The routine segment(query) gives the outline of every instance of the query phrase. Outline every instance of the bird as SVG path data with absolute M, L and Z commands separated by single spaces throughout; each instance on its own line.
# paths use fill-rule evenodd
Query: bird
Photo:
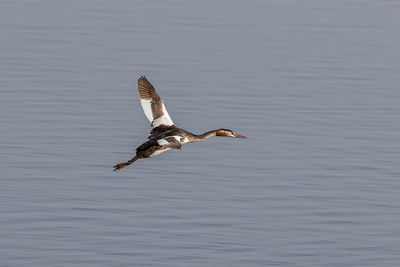
M 148 137 L 148 140 L 141 145 L 136 150 L 136 155 L 128 161 L 119 163 L 114 166 L 114 171 L 118 171 L 135 162 L 136 160 L 144 158 L 151 158 L 172 149 L 181 149 L 183 144 L 202 141 L 212 137 L 217 136 L 236 138 L 247 138 L 246 136 L 240 135 L 229 129 L 222 128 L 205 132 L 205 133 L 197 135 L 176 126 L 175 125 L 167 111 L 162 100 L 153 86 L 144 75 L 139 77 L 138 82 L 138 90 L 140 98 L 140 102 L 146 117 L 150 122 L 152 129 Z

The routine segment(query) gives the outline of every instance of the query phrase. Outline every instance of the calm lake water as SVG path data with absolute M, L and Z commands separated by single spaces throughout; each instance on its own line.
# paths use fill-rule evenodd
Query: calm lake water
M 0 266 L 400 266 L 400 37 L 400 1 L 347 0 L 331 1 L 308 0 L 304 1 L 44 1 L 0 1 Z M 171 151 L 152 159 L 140 160 L 120 172 L 112 173 L 112 165 L 133 157 L 135 148 L 145 140 L 150 129 L 139 102 L 135 81 L 142 73 L 146 75 L 158 90 L 174 122 L 179 126 L 196 133 L 218 128 L 230 128 L 250 139 L 213 138 L 202 143 L 185 145 L 181 151 Z

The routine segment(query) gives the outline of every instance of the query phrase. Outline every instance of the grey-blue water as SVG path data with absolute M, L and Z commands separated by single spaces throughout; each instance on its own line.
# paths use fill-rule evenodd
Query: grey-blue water
M 345 1 L 182 1 L 21 1 L 0 1 L 0 266 L 400 266 L 400 19 L 400 3 L 396 1 L 351 0 Z M 135 80 L 145 73 L 164 100 L 171 117 L 178 126 L 197 133 L 219 128 L 230 128 L 250 139 L 214 138 L 201 143 L 185 145 L 181 151 L 170 151 L 152 159 L 140 160 L 118 173 L 112 173 L 112 165 L 133 157 L 135 148 L 145 140 L 150 129 L 139 102 Z

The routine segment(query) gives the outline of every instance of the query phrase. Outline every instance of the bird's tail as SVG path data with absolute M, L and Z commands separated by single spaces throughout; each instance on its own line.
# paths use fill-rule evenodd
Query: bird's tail
M 140 158 L 136 155 L 134 156 L 136 157 L 134 157 L 128 161 L 127 162 L 123 162 L 115 165 L 114 167 L 114 171 L 118 171 L 129 165 L 133 163 L 138 159 Z

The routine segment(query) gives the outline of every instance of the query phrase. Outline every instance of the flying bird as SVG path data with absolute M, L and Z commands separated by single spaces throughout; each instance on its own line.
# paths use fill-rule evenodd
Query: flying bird
M 161 98 L 157 93 L 155 89 L 145 76 L 141 76 L 138 80 L 138 88 L 141 104 L 146 117 L 150 121 L 152 129 L 147 141 L 145 142 L 136 149 L 136 155 L 131 159 L 126 162 L 119 163 L 114 166 L 114 171 L 119 170 L 133 163 L 137 160 L 143 158 L 150 158 L 158 155 L 171 149 L 180 149 L 183 144 L 202 141 L 215 136 L 220 136 L 238 138 L 247 138 L 246 136 L 242 136 L 231 130 L 227 129 L 222 129 L 212 130 L 199 135 L 194 134 L 190 132 L 175 126 L 168 113 Z

